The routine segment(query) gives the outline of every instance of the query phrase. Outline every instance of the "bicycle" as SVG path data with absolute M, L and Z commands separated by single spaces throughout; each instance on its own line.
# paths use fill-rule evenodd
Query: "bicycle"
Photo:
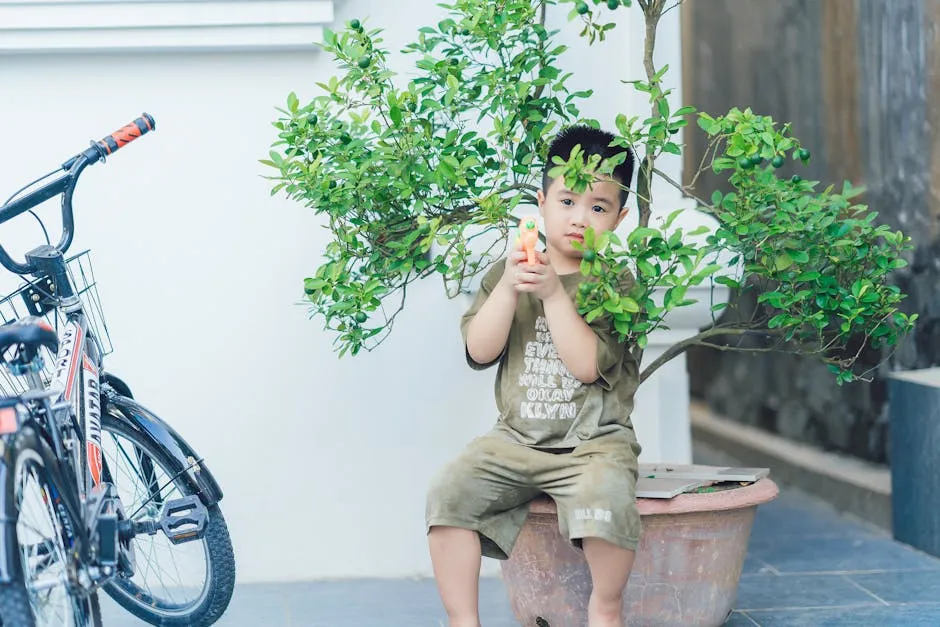
M 0 244 L 0 265 L 26 281 L 0 302 L 0 360 L 5 380 L 0 383 L 0 558 L 0 626 L 5 627 L 44 625 L 101 625 L 99 590 L 137 617 L 154 625 L 212 625 L 227 610 L 235 583 L 235 565 L 230 536 L 219 503 L 224 494 L 203 460 L 173 428 L 136 400 L 127 384 L 104 368 L 104 357 L 112 352 L 88 250 L 66 259 L 74 234 L 72 197 L 81 172 L 155 128 L 154 118 L 147 113 L 64 162 L 60 167 L 19 190 L 0 209 L 0 224 L 29 211 L 40 204 L 61 194 L 62 236 L 55 246 L 48 241 L 25 254 L 25 262 L 15 261 Z M 197 561 L 197 569 L 184 582 L 177 560 Z M 143 562 L 165 552 L 174 560 L 172 567 Z M 169 588 L 163 578 L 175 572 L 182 580 Z M 25 193 L 60 171 L 64 174 Z

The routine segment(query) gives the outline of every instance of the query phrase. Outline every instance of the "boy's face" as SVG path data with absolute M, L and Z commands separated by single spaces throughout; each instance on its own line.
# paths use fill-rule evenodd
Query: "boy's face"
M 621 207 L 620 197 L 621 187 L 609 177 L 596 181 L 580 195 L 566 188 L 563 176 L 553 180 L 546 192 L 538 191 L 539 210 L 543 220 L 548 253 L 557 271 L 562 273 L 577 271 L 583 253 L 572 246 L 573 241 L 583 242 L 584 231 L 589 227 L 593 227 L 595 234 L 615 229 L 627 213 L 627 209 Z

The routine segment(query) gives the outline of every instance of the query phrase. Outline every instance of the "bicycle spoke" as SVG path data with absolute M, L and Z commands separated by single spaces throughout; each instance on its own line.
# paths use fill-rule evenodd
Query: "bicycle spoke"
M 44 479 L 33 464 L 24 462 L 16 484 L 15 495 L 18 510 L 17 531 L 25 575 L 25 583 L 33 613 L 39 626 L 54 626 L 73 625 L 75 611 L 67 585 L 66 551 L 64 545 L 64 534 L 57 514 L 49 498 Z
M 155 536 L 139 535 L 133 540 L 137 565 L 135 575 L 128 581 L 163 607 L 184 607 L 200 598 L 206 591 L 208 566 L 204 542 L 198 541 L 174 546 L 159 530 Z M 108 434 L 105 456 L 128 518 L 137 521 L 158 519 L 162 512 L 162 506 L 155 506 L 183 495 L 178 484 L 179 475 L 171 475 L 144 450 L 122 434 L 113 431 Z M 197 576 L 196 585 L 188 584 L 185 575 Z
M 175 600 L 169 591 L 168 587 L 163 579 L 162 575 L 167 574 L 157 559 L 153 559 L 154 568 L 154 572 L 164 591 L 170 599 L 170 601 L 175 603 Z M 156 543 L 152 542 L 150 551 L 151 557 L 155 557 L 154 552 L 156 548 Z
M 136 470 L 136 466 L 134 466 L 126 452 L 123 446 L 118 446 L 116 437 L 112 433 L 112 438 L 115 442 L 116 446 L 120 451 L 125 460 Z M 138 473 L 137 475 L 140 480 L 142 485 L 146 485 L 146 480 Z

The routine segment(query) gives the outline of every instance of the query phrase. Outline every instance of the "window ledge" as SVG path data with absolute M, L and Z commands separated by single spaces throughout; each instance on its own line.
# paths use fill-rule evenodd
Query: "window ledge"
M 333 21 L 333 0 L 52 0 L 28 1 L 0 0 L 0 54 L 139 51 L 146 52 L 177 51 L 268 50 L 313 49 L 322 39 L 323 27 Z

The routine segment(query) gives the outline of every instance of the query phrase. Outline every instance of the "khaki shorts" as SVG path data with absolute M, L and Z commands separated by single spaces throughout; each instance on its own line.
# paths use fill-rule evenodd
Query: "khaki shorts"
M 635 550 L 640 536 L 640 521 L 635 495 L 640 447 L 631 431 L 601 436 L 561 453 L 541 451 L 494 436 L 485 436 L 474 439 L 457 458 L 442 469 L 433 480 L 428 493 L 426 516 L 427 532 L 433 526 L 449 526 L 469 529 L 479 533 L 484 557 L 507 559 L 527 516 L 529 501 L 545 492 L 556 502 L 560 532 L 579 548 L 584 537 L 599 537 L 627 550 Z

